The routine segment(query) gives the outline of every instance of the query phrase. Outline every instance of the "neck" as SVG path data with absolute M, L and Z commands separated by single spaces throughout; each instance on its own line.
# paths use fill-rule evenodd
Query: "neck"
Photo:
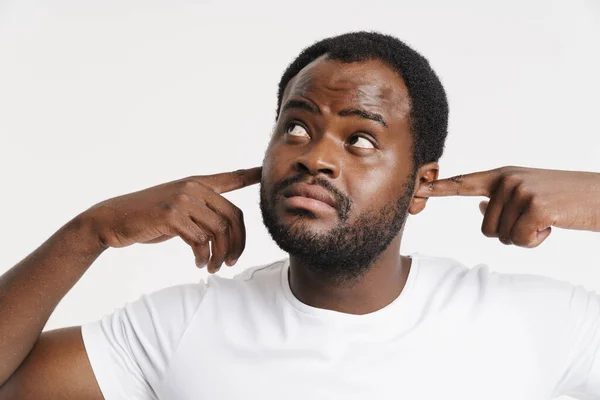
M 302 302 L 314 307 L 352 314 L 366 314 L 379 310 L 394 301 L 401 293 L 406 283 L 411 264 L 411 258 L 399 255 L 402 231 L 363 275 L 355 281 L 344 283 L 334 283 L 324 278 L 296 257 L 290 255 L 289 281 L 292 292 Z

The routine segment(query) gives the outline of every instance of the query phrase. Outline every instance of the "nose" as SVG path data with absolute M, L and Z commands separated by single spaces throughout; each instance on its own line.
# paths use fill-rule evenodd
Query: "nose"
M 320 172 L 326 174 L 332 179 L 336 178 L 339 174 L 340 169 L 339 164 L 340 157 L 337 153 L 339 150 L 334 140 L 326 137 L 323 137 L 318 140 L 311 143 L 306 149 L 306 151 L 299 155 L 295 161 L 295 167 L 298 171 L 317 176 Z

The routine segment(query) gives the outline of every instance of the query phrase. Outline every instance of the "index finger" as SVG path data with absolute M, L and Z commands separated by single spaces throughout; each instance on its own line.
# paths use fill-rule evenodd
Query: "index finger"
M 457 175 L 452 177 L 431 182 L 420 186 L 415 195 L 421 197 L 463 196 L 483 196 L 490 197 L 493 190 L 493 186 L 498 174 L 498 170 L 493 170 L 483 171 L 462 175 Z
M 203 184 L 209 187 L 219 194 L 243 188 L 261 182 L 262 166 L 249 169 L 240 169 L 235 171 L 197 177 L 198 180 Z

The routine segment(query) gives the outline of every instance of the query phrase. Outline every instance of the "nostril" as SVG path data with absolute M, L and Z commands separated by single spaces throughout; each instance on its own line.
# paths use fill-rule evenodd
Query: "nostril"
M 332 177 L 336 175 L 337 168 L 330 163 L 324 161 L 319 159 L 308 159 L 298 158 L 295 162 L 295 166 L 297 171 L 304 174 L 311 175 L 317 175 L 321 173 Z
M 295 163 L 297 164 L 296 165 L 297 169 L 303 172 L 308 172 L 309 170 L 309 168 L 303 163 L 299 161 Z

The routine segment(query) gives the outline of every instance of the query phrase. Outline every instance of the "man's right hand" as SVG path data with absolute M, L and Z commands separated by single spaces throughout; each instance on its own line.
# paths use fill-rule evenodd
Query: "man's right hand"
M 140 191 L 117 197 L 101 202 L 82 213 L 81 217 L 91 222 L 101 244 L 106 247 L 124 247 L 136 243 L 158 243 L 179 235 L 193 250 L 198 268 L 207 265 L 209 273 L 217 272 L 224 261 L 229 265 L 233 265 L 241 255 L 245 247 L 245 229 L 242 211 L 228 200 L 224 198 L 221 194 L 261 182 L 262 166 L 233 172 L 202 176 L 194 176 L 163 184 Z M 210 247 L 212 241 L 212 256 Z
M 193 248 L 198 266 L 208 265 L 208 271 L 214 273 L 226 258 L 229 265 L 241 255 L 245 246 L 245 230 L 242 211 L 219 194 L 261 182 L 262 167 L 219 174 L 186 178 L 104 201 L 92 207 L 67 223 L 33 252 L 0 277 L 0 391 L 0 399 L 56 399 L 60 398 L 101 399 L 102 395 L 86 353 L 80 326 L 45 332 L 41 332 L 59 302 L 107 247 L 122 247 L 137 243 L 156 243 L 178 235 Z

